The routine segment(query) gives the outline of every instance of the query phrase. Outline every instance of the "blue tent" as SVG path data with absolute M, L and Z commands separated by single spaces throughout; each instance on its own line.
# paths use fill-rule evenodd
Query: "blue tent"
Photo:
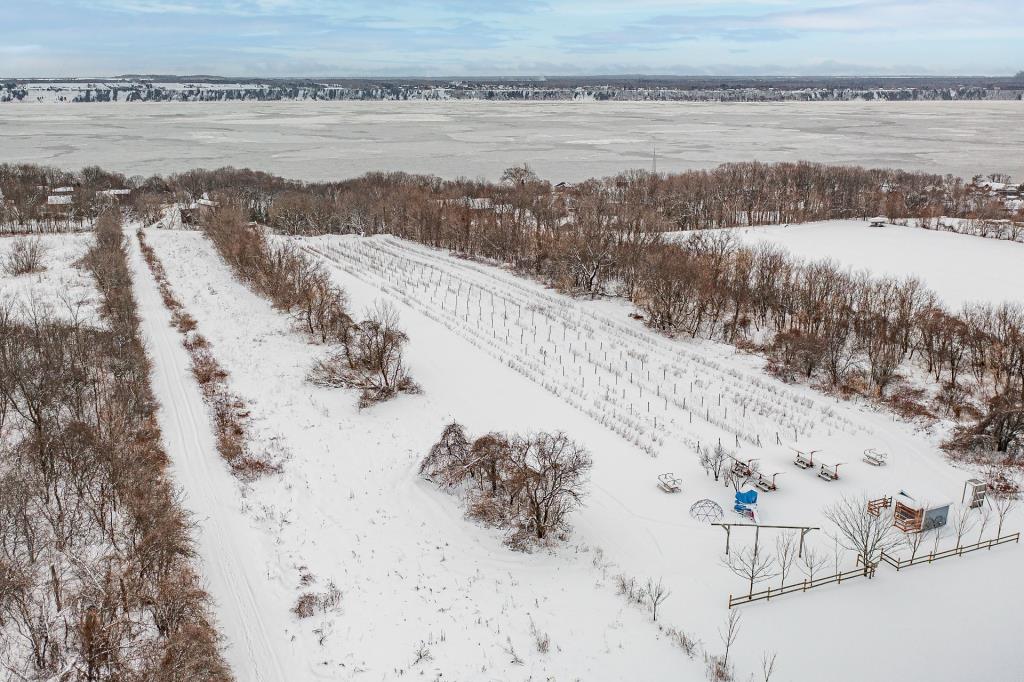
M 735 501 L 737 505 L 753 505 L 757 503 L 758 493 L 754 490 L 747 490 L 749 491 L 735 493 Z

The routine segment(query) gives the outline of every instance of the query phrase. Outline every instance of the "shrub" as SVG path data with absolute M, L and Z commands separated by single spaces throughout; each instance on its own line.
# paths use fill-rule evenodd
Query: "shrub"
M 38 238 L 23 237 L 15 239 L 6 257 L 3 267 L 5 272 L 12 277 L 44 271 L 45 267 L 43 263 L 46 251 L 42 241 Z

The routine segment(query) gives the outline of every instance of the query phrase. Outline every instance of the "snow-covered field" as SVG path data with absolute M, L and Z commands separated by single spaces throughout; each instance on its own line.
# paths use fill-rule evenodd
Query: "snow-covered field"
M 85 254 L 92 240 L 92 234 L 45 234 L 31 239 L 39 239 L 45 250 L 43 261 L 45 269 L 40 272 L 13 276 L 4 271 L 3 265 L 7 260 L 9 251 L 18 240 L 30 238 L 24 236 L 0 237 L 0 299 L 10 302 L 16 315 L 27 313 L 29 309 L 39 306 L 64 319 L 72 317 L 83 322 L 96 322 L 98 295 L 92 278 L 87 271 L 76 266 L 76 262 Z
M 741 241 L 749 244 L 769 243 L 781 246 L 796 256 L 811 260 L 830 260 L 855 270 L 868 270 L 875 274 L 898 277 L 917 276 L 953 309 L 969 302 L 1000 303 L 1006 301 L 1024 302 L 1024 243 L 1005 241 L 896 225 L 874 228 L 860 220 L 836 220 L 783 226 L 740 228 L 731 230 Z
M 743 103 L 461 102 L 348 102 L 142 103 L 108 106 L 53 104 L 21 104 L 0 106 L 1 162 L 35 162 L 76 170 L 92 164 L 131 175 L 165 174 L 200 167 L 249 167 L 302 180 L 331 180 L 384 170 L 497 179 L 505 168 L 528 161 L 541 176 L 558 182 L 610 175 L 631 168 L 650 168 L 655 145 L 659 171 L 713 167 L 726 161 L 816 161 L 956 174 L 968 178 L 978 173 L 1002 172 L 1024 177 L 1024 147 L 1016 125 L 1024 111 L 1021 101 Z
M 689 660 L 646 615 L 616 594 L 614 575 L 663 578 L 673 593 L 659 613 L 659 624 L 689 631 L 713 654 L 720 652 L 727 597 L 746 587 L 720 564 L 725 533 L 692 520 L 686 511 L 695 500 L 710 497 L 729 509 L 733 491 L 706 477 L 694 454 L 694 445 L 721 442 L 778 476 L 779 491 L 761 496 L 762 523 L 827 526 L 820 509 L 842 495 L 896 495 L 903 489 L 919 500 L 958 501 L 967 472 L 950 467 L 936 447 L 938 437 L 857 404 L 836 402 L 805 388 L 785 386 L 761 373 L 758 360 L 717 344 L 666 340 L 627 318 L 624 305 L 571 300 L 494 267 L 477 264 L 389 237 L 326 237 L 295 241 L 323 262 L 360 310 L 381 298 L 396 303 L 411 340 L 406 359 L 423 391 L 359 412 L 354 392 L 313 388 L 303 377 L 323 348 L 308 344 L 284 316 L 236 281 L 201 233 L 150 229 L 146 237 L 164 263 L 170 282 L 229 373 L 229 385 L 251 408 L 249 431 L 257 445 L 285 455 L 284 472 L 243 488 L 217 457 L 185 355 L 137 252 L 134 262 L 144 330 L 153 354 L 161 415 L 175 474 L 199 523 L 201 557 L 238 679 L 334 679 L 393 679 L 411 673 L 448 679 L 702 679 L 703 662 Z M 1024 564 L 1018 545 L 898 572 L 882 567 L 876 577 L 744 607 L 741 634 L 733 651 L 740 680 L 758 671 L 764 651 L 779 653 L 777 680 L 812 680 L 1018 678 L 1024 670 L 1017 657 L 1015 617 L 1024 604 L 1015 580 Z M 586 506 L 574 514 L 572 538 L 551 550 L 516 554 L 501 544 L 501 535 L 464 518 L 458 500 L 416 476 L 418 461 L 452 418 L 472 432 L 563 430 L 591 451 L 594 463 Z M 288 611 L 301 593 L 325 591 L 332 582 L 342 594 L 339 607 L 300 622 Z M 821 450 L 818 460 L 843 464 L 840 481 L 826 482 L 793 466 L 791 446 Z M 656 476 L 667 470 L 683 478 L 683 493 L 667 496 L 655 487 Z M 889 452 L 891 465 L 877 469 L 860 460 L 868 446 Z M 833 544 L 821 530 L 810 533 L 808 543 L 831 556 Z M 551 634 L 550 652 L 538 652 L 531 629 Z M 753 539 L 734 530 L 734 551 Z M 413 665 L 422 646 L 431 656 Z

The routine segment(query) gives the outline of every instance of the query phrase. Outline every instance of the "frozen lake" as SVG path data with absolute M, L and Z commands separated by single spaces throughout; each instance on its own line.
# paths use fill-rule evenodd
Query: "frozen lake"
M 656 145 L 659 171 L 693 169 L 742 160 L 782 161 L 803 160 L 891 167 L 968 176 L 998 171 L 1024 178 L 1024 139 L 1020 135 L 1024 103 L 1017 101 L 931 102 L 722 103 L 458 102 L 329 102 L 90 104 L 0 104 L 0 162 L 34 162 L 76 169 L 93 164 L 131 174 L 152 174 L 226 165 L 259 169 L 303 180 L 338 179 L 376 170 L 399 170 L 440 175 L 497 178 L 505 167 L 526 162 L 545 178 L 572 181 L 652 165 L 652 149 Z

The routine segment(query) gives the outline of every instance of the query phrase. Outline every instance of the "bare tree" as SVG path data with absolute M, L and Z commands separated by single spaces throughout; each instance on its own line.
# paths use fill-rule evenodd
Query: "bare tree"
M 807 547 L 804 551 L 799 560 L 799 568 L 808 580 L 812 582 L 827 560 L 826 556 L 820 553 L 812 547 Z
M 984 538 L 984 534 L 987 527 L 991 522 L 993 514 L 992 509 L 989 505 L 985 504 L 979 510 L 980 517 L 978 542 L 981 542 Z
M 431 448 L 428 454 L 420 464 L 419 472 L 433 478 L 437 478 L 446 485 L 451 486 L 458 485 L 471 474 L 471 468 L 469 460 L 470 449 L 468 439 L 463 426 L 455 421 L 445 427 L 439 440 Z
M 866 575 L 871 567 L 876 564 L 882 551 L 892 548 L 899 540 L 887 519 L 867 513 L 867 499 L 843 497 L 837 502 L 825 508 L 823 512 L 826 517 L 835 524 L 839 532 L 839 541 L 846 548 L 859 554 L 863 561 Z
M 719 481 L 725 464 L 728 459 L 728 452 L 719 442 L 713 449 L 706 447 L 700 448 L 699 453 L 699 460 L 702 466 L 709 475 L 712 475 L 715 481 Z
M 1007 495 L 993 496 L 988 498 L 988 502 L 996 517 L 997 523 L 997 527 L 996 538 L 1001 537 L 1005 521 L 1013 510 L 1016 508 L 1016 501 L 1014 497 Z
M 561 527 L 566 517 L 582 500 L 584 489 L 592 463 L 588 453 L 561 432 L 553 434 L 540 433 L 529 439 L 516 439 L 510 449 L 511 460 L 509 466 L 512 490 L 517 491 L 522 500 L 523 523 L 533 531 L 538 539 L 544 539 L 550 530 Z
M 773 673 L 774 675 L 777 656 L 777 652 L 763 652 L 761 664 L 762 664 L 762 675 L 764 682 L 770 682 Z
M 730 610 L 725 626 L 725 630 L 718 630 L 724 646 L 723 664 L 728 669 L 730 654 L 740 632 L 741 614 L 738 610 Z
M 959 510 L 954 516 L 953 521 L 953 527 L 957 548 L 961 547 L 963 538 L 973 529 L 975 522 L 970 507 L 966 505 L 962 505 Z
M 776 536 L 776 550 L 775 555 L 781 578 L 781 585 L 785 585 L 787 577 L 797 557 L 798 549 L 798 544 L 796 532 L 792 531 L 786 531 Z
M 775 559 L 769 554 L 759 553 L 756 548 L 747 547 L 742 550 L 723 557 L 723 564 L 736 575 L 748 581 L 749 593 L 753 593 L 754 584 L 773 578 L 779 574 L 775 570 Z
M 902 539 L 902 544 L 910 550 L 911 554 L 911 559 L 914 559 L 923 541 L 924 532 L 911 532 L 905 533 Z
M 651 611 L 653 621 L 657 622 L 657 614 L 659 606 L 667 600 L 671 595 L 671 590 L 664 585 L 660 577 L 656 583 L 653 579 L 648 579 L 645 591 L 645 597 Z

